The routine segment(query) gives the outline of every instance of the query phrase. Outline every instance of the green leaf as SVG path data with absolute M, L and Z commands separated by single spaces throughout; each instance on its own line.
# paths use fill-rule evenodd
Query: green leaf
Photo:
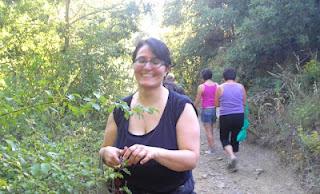
M 92 103 L 92 107 L 98 111 L 100 111 L 101 108 L 100 107 L 98 104 L 94 103 L 93 105 Z
M 94 92 L 93 94 L 98 100 L 101 96 L 101 94 L 96 92 Z
M 126 174 L 131 175 L 130 171 L 126 168 L 121 169 L 126 173 Z
M 0 178 L 0 188 L 3 188 L 7 186 L 7 184 L 6 180 Z
M 5 140 L 10 146 L 12 151 L 16 151 L 16 144 L 11 140 Z
M 87 97 L 86 96 L 83 100 L 88 102 L 92 101 L 92 99 Z
M 72 112 L 75 116 L 79 116 L 80 115 L 80 111 L 79 108 L 76 107 L 71 105 L 72 104 L 68 104 L 68 107 Z
M 58 157 L 58 154 L 54 152 L 48 152 L 47 155 L 52 158 L 55 159 L 59 158 Z
M 13 98 L 5 97 L 5 99 L 9 102 L 13 101 Z
M 95 184 L 95 182 L 93 181 L 89 181 L 85 183 L 86 187 L 88 187 L 89 188 L 94 186 Z
M 41 168 L 40 164 L 35 164 L 33 165 L 32 165 L 31 169 L 31 173 L 33 176 L 37 176 L 41 174 Z
M 107 112 L 110 113 L 114 110 L 115 106 L 116 105 L 112 105 L 108 107 Z
M 48 96 L 52 97 L 53 96 L 51 91 L 47 90 L 45 90 L 45 92 Z
M 70 94 L 71 95 L 67 95 L 67 98 L 71 101 L 75 99 L 74 95 Z
M 48 175 L 49 171 L 50 171 L 51 167 L 48 163 L 41 163 L 41 173 L 44 175 Z

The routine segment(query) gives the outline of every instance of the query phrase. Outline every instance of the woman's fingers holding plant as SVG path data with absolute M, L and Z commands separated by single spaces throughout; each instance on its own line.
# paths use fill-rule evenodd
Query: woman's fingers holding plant
M 144 158 L 140 160 L 140 164 L 142 164 L 142 165 L 148 162 L 149 160 L 154 159 L 155 159 L 155 156 L 157 152 L 155 152 L 156 148 L 155 149 L 155 150 L 150 149 L 152 150 L 148 152 L 147 153 Z
M 148 152 L 144 149 L 145 148 L 141 146 L 141 147 L 136 148 L 131 154 L 130 158 L 129 156 L 128 164 L 130 165 L 134 164 L 134 165 L 139 163 L 141 159 L 142 160 L 144 158 L 147 153 Z
M 130 166 L 130 165 L 135 164 L 137 164 L 141 159 L 144 155 L 145 151 L 144 150 L 143 145 L 136 144 L 129 147 L 125 147 L 123 151 L 123 160 L 127 162 L 125 163 Z
M 143 164 L 147 162 L 152 159 L 154 159 L 156 148 L 151 147 L 143 145 L 137 144 L 136 144 L 127 148 L 127 147 L 124 148 L 123 153 L 123 159 L 128 162 L 127 163 L 128 165 L 137 164 L 140 162 L 140 164 Z
M 99 154 L 102 157 L 105 164 L 111 167 L 116 167 L 120 165 L 121 163 L 121 150 L 117 148 L 109 146 L 108 146 L 100 149 Z

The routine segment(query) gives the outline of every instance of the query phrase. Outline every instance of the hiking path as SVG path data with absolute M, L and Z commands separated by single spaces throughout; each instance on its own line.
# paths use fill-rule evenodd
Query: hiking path
M 199 162 L 197 166 L 193 171 L 193 175 L 196 183 L 195 186 L 195 190 L 197 194 L 279 194 L 301 194 L 305 193 L 296 179 L 292 170 L 288 167 L 282 165 L 278 156 L 273 150 L 263 148 L 263 147 L 245 142 L 240 144 L 240 150 L 237 155 L 238 159 L 238 171 L 233 173 L 229 172 L 226 167 L 228 161 L 222 149 L 219 138 L 219 133 L 216 128 L 214 132 L 215 146 L 215 152 L 212 154 L 206 154 L 205 151 L 207 147 L 206 139 L 203 127 L 201 130 L 201 153 Z

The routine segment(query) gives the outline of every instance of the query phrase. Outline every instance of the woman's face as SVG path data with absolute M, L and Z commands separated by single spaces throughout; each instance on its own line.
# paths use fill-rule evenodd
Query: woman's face
M 158 87 L 163 84 L 162 83 L 163 79 L 167 73 L 169 68 L 165 66 L 163 61 L 159 60 L 152 52 L 148 45 L 143 45 L 138 51 L 136 57 L 136 61 L 133 66 L 134 66 L 134 71 L 135 77 L 140 88 L 141 87 L 150 88 L 154 88 Z

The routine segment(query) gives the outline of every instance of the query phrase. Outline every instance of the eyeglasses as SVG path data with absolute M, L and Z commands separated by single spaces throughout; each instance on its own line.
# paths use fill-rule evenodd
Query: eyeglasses
M 147 63 L 151 63 L 149 64 L 153 66 L 151 67 L 159 67 L 163 65 L 164 65 L 164 61 L 161 60 L 157 58 L 153 58 L 150 60 L 148 60 L 144 57 L 140 57 L 134 60 L 134 64 L 137 64 L 145 66 Z

